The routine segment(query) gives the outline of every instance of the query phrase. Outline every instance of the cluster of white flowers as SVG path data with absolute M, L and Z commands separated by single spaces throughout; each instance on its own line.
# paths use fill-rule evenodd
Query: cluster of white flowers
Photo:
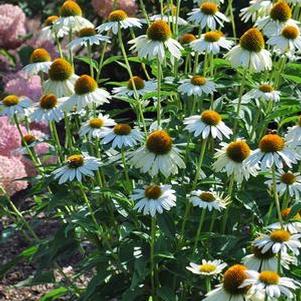
M 107 20 L 98 27 L 83 17 L 81 7 L 74 1 L 67 0 L 60 9 L 60 17 L 49 17 L 40 35 L 55 42 L 61 56 L 53 59 L 45 49 L 40 48 L 33 51 L 30 60 L 23 70 L 31 75 L 40 75 L 43 85 L 43 96 L 36 102 L 25 97 L 7 95 L 0 103 L 0 114 L 7 116 L 16 124 L 40 121 L 48 122 L 50 128 L 52 151 L 60 160 L 51 170 L 40 169 L 41 173 L 63 185 L 69 184 L 80 189 L 96 223 L 92 207 L 83 185 L 109 189 L 118 173 L 124 173 L 124 183 L 114 190 L 121 190 L 131 203 L 134 214 L 142 213 L 151 217 L 151 254 L 152 270 L 157 215 L 178 210 L 181 231 L 177 237 L 180 247 L 191 248 L 185 233 L 193 205 L 195 213 L 202 209 L 191 255 L 201 254 L 198 250 L 202 231 L 206 227 L 209 233 L 218 227 L 215 221 L 220 221 L 222 234 L 231 234 L 233 223 L 229 223 L 232 208 L 239 205 L 234 193 L 245 190 L 249 182 L 257 181 L 268 193 L 270 209 L 262 219 L 266 221 L 266 227 L 257 226 L 262 234 L 251 243 L 252 253 L 248 254 L 246 245 L 243 250 L 242 262 L 227 269 L 220 284 L 213 290 L 207 285 L 206 301 L 278 300 L 282 296 L 293 301 L 294 293 L 301 285 L 295 280 L 285 277 L 283 270 L 299 263 L 298 258 L 301 247 L 301 217 L 292 207 L 300 201 L 301 191 L 300 161 L 301 157 L 301 116 L 295 126 L 287 127 L 287 121 L 283 123 L 277 111 L 277 106 L 288 100 L 284 96 L 290 88 L 281 89 L 281 76 L 287 64 L 300 58 L 301 42 L 299 22 L 292 17 L 299 17 L 300 3 L 288 1 L 251 0 L 249 6 L 242 9 L 240 15 L 242 22 L 253 22 L 254 26 L 243 33 L 238 42 L 222 32 L 225 23 L 235 24 L 231 14 L 233 1 L 228 1 L 226 13 L 222 14 L 223 1 L 198 1 L 198 7 L 189 12 L 186 20 L 179 17 L 179 6 L 145 19 L 130 17 L 122 10 L 113 10 Z M 107 48 L 117 46 L 121 53 L 117 60 L 127 73 L 128 82 L 113 82 L 106 84 L 101 78 Z M 227 265 L 223 260 L 202 260 L 201 264 L 191 263 L 186 269 L 210 281 L 216 281 Z M 121 117 L 110 108 L 113 102 L 127 102 L 137 117 Z M 90 66 L 90 74 L 76 75 L 76 51 L 85 52 L 85 58 L 79 58 Z M 36 162 L 32 141 L 39 144 L 49 138 L 28 140 L 22 135 L 23 150 Z M 241 79 L 238 85 L 227 84 L 227 72 Z M 57 128 L 58 122 L 64 125 L 65 145 L 61 143 Z M 297 118 L 298 108 L 285 113 L 292 124 Z M 135 75 L 131 61 L 140 64 L 143 75 Z M 276 120 L 279 125 L 278 131 L 268 127 L 268 123 Z M 131 39 L 125 43 L 126 31 L 131 33 Z M 100 50 L 99 63 L 96 59 L 95 49 Z M 135 37 L 135 30 L 146 33 Z M 196 36 L 189 32 L 195 29 L 199 32 Z M 159 288 L 158 278 L 153 280 Z M 152 288 L 154 301 L 156 289 Z M 204 223 L 210 219 L 209 227 Z M 69 41 L 61 44 L 62 39 Z

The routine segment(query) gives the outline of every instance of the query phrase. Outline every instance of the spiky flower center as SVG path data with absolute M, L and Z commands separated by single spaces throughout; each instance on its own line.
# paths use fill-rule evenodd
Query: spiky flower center
M 79 95 L 83 95 L 89 93 L 94 92 L 98 87 L 97 83 L 91 76 L 87 75 L 82 75 L 76 80 L 74 90 L 75 88 L 75 93 Z
M 215 271 L 216 270 L 216 266 L 212 264 L 203 264 L 199 266 L 200 273 L 201 272 L 206 273 L 210 273 Z
M 15 95 L 9 95 L 5 97 L 2 101 L 3 105 L 8 107 L 12 106 L 17 105 L 20 101 L 19 97 Z
M 262 152 L 267 153 L 280 151 L 284 149 L 285 143 L 283 139 L 279 135 L 275 134 L 267 134 L 260 140 L 259 147 Z
M 270 233 L 270 239 L 274 242 L 282 243 L 285 242 L 289 241 L 291 235 L 288 231 L 284 230 L 275 230 Z
M 248 30 L 241 36 L 240 41 L 240 46 L 246 50 L 250 51 L 251 52 L 259 52 L 264 48 L 265 44 L 265 42 L 262 34 L 259 30 L 255 28 L 252 28 Z
M 79 16 L 82 16 L 82 11 L 80 7 L 75 1 L 69 0 L 64 2 L 60 10 L 60 13 L 61 17 Z
M 172 139 L 167 132 L 166 132 L 162 130 L 156 130 L 149 135 L 147 139 L 146 146 L 149 151 L 157 155 L 163 155 L 169 153 L 172 147 Z
M 250 287 L 239 288 L 242 284 L 248 277 L 246 273 L 247 268 L 245 266 L 241 265 L 235 265 L 231 267 L 224 273 L 224 275 L 223 288 L 229 293 L 233 295 L 243 294 L 247 292 L 249 288 Z
M 279 275 L 275 272 L 271 271 L 262 271 L 259 276 L 259 280 L 262 282 L 267 285 L 276 285 L 278 284 L 280 279 Z
M 196 38 L 195 35 L 188 33 L 184 34 L 180 37 L 180 39 L 179 40 L 181 44 L 188 44 L 193 41 L 197 39 Z
M 127 124 L 116 124 L 114 127 L 114 132 L 116 135 L 120 135 L 125 136 L 123 135 L 128 135 L 130 134 L 132 130 L 131 126 L 130 126 Z
M 248 158 L 251 152 L 250 148 L 246 142 L 242 141 L 236 141 L 229 144 L 226 150 L 226 153 L 228 157 L 229 158 L 233 161 L 239 163 L 243 162 L 246 158 Z
M 171 36 L 171 31 L 170 27 L 165 21 L 161 20 L 157 20 L 150 25 L 147 31 L 147 35 L 150 40 L 164 42 L 170 38 Z
M 281 177 L 281 182 L 282 182 L 287 185 L 291 185 L 296 182 L 296 177 L 293 173 L 289 172 L 282 174 Z
M 196 75 L 192 77 L 190 81 L 192 82 L 190 83 L 196 86 L 201 86 L 205 85 L 207 81 L 205 77 Z
M 291 212 L 291 208 L 286 208 L 282 210 L 281 209 L 281 214 L 282 218 L 286 220 L 287 218 L 288 220 L 288 216 L 289 216 Z
M 272 249 L 271 249 L 264 253 L 262 253 L 261 249 L 255 246 L 253 248 L 253 253 L 256 258 L 262 260 L 267 260 L 272 258 L 276 256 L 275 255 L 272 251 Z
M 73 69 L 70 63 L 64 59 L 60 58 L 59 58 L 55 60 L 54 61 L 51 65 L 48 73 L 49 77 L 52 81 L 65 81 L 69 79 L 73 73 Z
M 76 34 L 80 37 L 88 37 L 96 35 L 96 32 L 94 27 L 85 27 L 87 28 L 83 28 Z
M 134 90 L 134 84 L 136 89 L 136 90 L 140 90 L 144 88 L 145 87 L 145 83 L 143 79 L 138 76 L 132 76 L 134 77 L 130 78 L 127 84 L 127 88 L 130 90 Z
M 281 22 L 285 22 L 291 18 L 292 14 L 291 9 L 288 4 L 284 1 L 279 0 L 274 6 L 273 6 L 270 12 L 270 16 L 273 20 Z
M 146 188 L 144 193 L 146 198 L 151 199 L 155 199 L 155 200 L 159 198 L 162 194 L 162 190 L 161 190 L 160 186 L 156 185 L 151 185 Z
M 122 10 L 116 10 L 112 11 L 109 15 L 109 21 L 114 22 L 119 22 L 124 20 L 128 17 L 126 12 Z
M 209 192 L 202 192 L 199 197 L 200 197 L 200 198 L 202 201 L 210 203 L 211 202 L 215 201 L 215 197 L 213 193 Z
M 53 94 L 46 94 L 41 97 L 40 102 L 39 104 L 42 109 L 44 109 L 48 110 L 52 109 L 56 106 L 58 102 L 57 97 Z
M 222 119 L 220 114 L 215 111 L 211 110 L 205 110 L 201 115 L 201 120 L 208 125 L 213 126 L 215 126 L 220 123 Z
M 298 27 L 290 25 L 289 25 L 285 27 L 284 27 L 282 31 L 282 36 L 283 36 L 287 39 L 292 40 L 296 39 L 299 35 L 300 33 Z
M 22 145 L 25 146 L 25 144 L 28 145 L 30 145 L 36 141 L 36 137 L 31 134 L 27 134 L 23 136 L 23 138 Z
M 49 16 L 44 22 L 45 26 L 52 26 L 59 18 L 60 17 L 53 15 L 55 16 Z
M 33 51 L 30 58 L 31 63 L 47 62 L 51 61 L 51 59 L 50 55 L 47 50 L 46 50 L 43 48 L 38 48 Z
M 71 168 L 77 168 L 83 166 L 84 162 L 84 157 L 81 155 L 72 155 L 67 158 L 68 167 L 69 166 Z
M 92 128 L 101 128 L 104 124 L 104 123 L 103 119 L 97 118 L 93 118 L 89 120 L 89 126 Z
M 212 2 L 205 2 L 201 4 L 200 7 L 201 12 L 207 15 L 213 15 L 217 13 L 218 11 L 218 7 L 216 3 Z
M 262 84 L 261 86 L 260 84 L 259 90 L 264 93 L 269 93 L 273 91 L 274 90 L 272 85 L 266 84 Z
M 214 42 L 215 42 L 219 41 L 222 36 L 223 36 L 222 32 L 218 31 L 212 31 L 205 33 L 204 37 L 205 41 L 213 43 Z

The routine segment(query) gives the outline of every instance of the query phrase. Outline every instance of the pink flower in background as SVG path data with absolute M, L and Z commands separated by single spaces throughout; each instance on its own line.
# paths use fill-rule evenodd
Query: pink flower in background
M 3 156 L 8 156 L 8 157 L 13 155 L 15 150 L 20 147 L 21 143 L 21 139 L 18 131 L 16 126 L 11 124 L 10 123 L 8 118 L 6 117 L 0 117 L 0 155 Z M 26 133 L 26 129 L 22 126 L 21 125 L 21 129 L 24 135 Z
M 128 15 L 132 16 L 135 15 L 138 9 L 137 4 L 136 6 L 135 0 L 115 0 L 117 1 L 111 0 L 92 0 L 92 5 L 95 10 L 99 16 L 103 18 L 107 18 L 110 13 L 113 9 L 121 9 L 128 13 Z M 115 8 L 114 6 L 114 2 L 116 2 Z
M 32 76 L 29 75 L 21 71 L 18 71 L 18 72 L 11 76 L 10 77 L 7 81 L 5 85 L 5 90 L 7 93 L 14 94 L 18 96 L 26 96 L 30 98 L 30 99 L 34 101 L 38 101 L 42 94 L 42 90 L 41 81 L 40 77 L 36 75 Z
M 22 163 L 20 159 L 16 157 L 12 157 L 0 156 L 1 167 L 0 170 L 0 184 L 5 190 L 8 194 L 10 196 L 21 190 L 26 189 L 28 185 L 27 181 L 23 180 L 18 180 L 16 179 L 21 179 L 27 177 L 27 175 L 24 164 Z
M 43 133 L 48 135 L 50 133 L 48 123 L 44 121 L 40 121 L 42 122 L 31 122 L 29 126 L 31 130 L 37 130 L 41 132 L 43 132 Z
M 25 15 L 20 7 L 8 4 L 0 5 L 0 47 L 7 49 L 13 49 L 19 47 L 22 42 L 22 38 L 26 33 L 25 22 L 26 18 Z

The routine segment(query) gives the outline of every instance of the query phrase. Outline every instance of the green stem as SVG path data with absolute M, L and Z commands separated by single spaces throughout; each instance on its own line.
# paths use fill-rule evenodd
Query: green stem
M 278 254 L 277 267 L 277 272 L 280 276 L 282 272 L 281 262 L 281 258 L 282 256 L 281 255 L 281 250 Z
M 61 44 L 58 37 L 57 33 L 55 33 L 55 40 L 59 51 L 60 57 L 60 58 L 64 58 L 61 46 Z
M 206 287 L 207 293 L 211 291 L 211 283 L 210 279 L 211 281 L 210 277 L 206 277 L 205 280 Z
M 130 191 L 131 189 L 131 181 L 128 174 L 128 170 L 126 162 L 125 149 L 123 148 L 122 147 L 121 152 L 122 162 L 124 170 L 125 177 L 126 181 L 126 185 L 129 189 Z
M 136 101 L 138 102 L 138 106 L 139 114 L 141 117 L 144 130 L 145 133 L 147 133 L 145 121 L 142 109 L 139 98 L 139 95 L 137 91 L 135 83 L 133 79 L 133 75 L 130 64 L 129 63 L 126 52 L 122 37 L 120 26 L 119 25 L 118 33 L 118 37 L 121 50 L 124 58 L 128 73 L 130 77 L 132 84 Z
M 98 232 L 99 230 L 99 226 L 94 213 L 93 209 L 87 196 L 84 190 L 83 184 L 80 182 L 79 181 L 79 186 L 78 186 L 84 200 L 86 204 L 93 221 L 97 230 Z
M 213 232 L 214 225 L 216 216 L 216 211 L 214 210 L 212 214 L 211 221 L 209 229 L 209 232 Z
M 199 224 L 196 235 L 195 240 L 195 242 L 193 248 L 192 254 L 194 254 L 197 248 L 198 243 L 200 238 L 200 234 L 202 229 L 202 227 L 204 223 L 205 216 L 206 210 L 207 209 L 203 208 L 202 211 Z
M 157 119 L 158 127 L 160 127 L 161 123 L 161 64 L 158 56 L 157 61 L 157 74 L 158 72 L 157 81 L 157 94 L 158 92 L 157 101 Z
M 227 208 L 225 210 L 224 217 L 223 215 L 222 228 L 222 232 L 220 233 L 224 234 L 226 230 L 226 227 L 229 213 L 230 205 L 230 203 Z M 228 193 L 228 197 L 229 195 L 231 202 L 232 200 L 232 196 L 234 188 L 234 177 L 231 177 L 229 185 Z
M 18 209 L 11 200 L 11 199 L 6 192 L 2 186 L 0 184 L 0 190 L 1 194 L 3 194 L 7 200 L 10 206 L 18 218 L 28 230 L 33 237 L 36 241 L 39 241 L 39 239 L 35 233 L 34 231 Z
M 273 188 L 274 198 L 277 212 L 280 224 L 282 229 L 283 229 L 283 222 L 281 213 L 281 209 L 279 201 L 279 197 L 277 192 L 276 175 L 275 167 L 273 164 L 272 170 Z
M 63 161 L 64 161 L 64 156 L 63 158 L 62 150 L 58 134 L 56 127 L 56 125 L 54 121 L 50 121 L 49 124 L 50 131 L 53 139 L 54 139 L 55 143 L 55 147 L 57 151 L 58 158 L 60 163 Z
M 236 118 L 234 123 L 233 130 L 233 131 L 236 136 L 236 132 L 238 124 L 239 117 L 241 106 L 242 99 L 245 86 L 246 82 L 246 78 L 248 69 L 246 69 L 248 68 L 244 69 L 242 80 L 239 91 L 239 95 L 237 107 L 236 114 Z
M 105 53 L 107 46 L 107 42 L 105 42 L 103 46 L 102 51 L 101 53 L 99 62 L 98 67 L 96 78 L 97 83 L 99 82 L 102 69 L 103 65 L 103 64 Z
M 156 225 L 156 221 L 155 217 L 152 217 L 151 222 L 151 235 L 150 250 L 150 254 L 151 272 L 151 286 L 152 296 L 152 300 L 155 301 L 157 300 L 156 292 L 156 288 L 155 279 L 156 275 L 155 256 L 155 239 Z
M 208 139 L 203 139 L 202 141 L 200 155 L 198 164 L 194 180 L 192 186 L 192 191 L 196 188 L 200 173 L 203 161 L 207 143 Z M 185 227 L 189 216 L 191 206 L 191 202 L 189 200 L 186 206 L 183 221 L 181 229 L 180 240 L 180 246 L 184 238 Z
M 89 64 L 90 70 L 90 74 L 92 78 L 94 78 L 94 74 L 93 59 L 92 48 L 89 41 L 88 40 L 87 46 L 90 63 Z

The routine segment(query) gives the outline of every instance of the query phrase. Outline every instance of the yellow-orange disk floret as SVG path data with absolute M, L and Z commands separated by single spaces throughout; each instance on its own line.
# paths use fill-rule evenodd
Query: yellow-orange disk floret
M 151 199 L 157 199 L 162 195 L 162 191 L 160 187 L 161 186 L 155 185 L 151 185 L 146 188 L 144 193 L 146 198 Z
M 168 133 L 162 130 L 156 130 L 149 135 L 147 139 L 146 146 L 149 151 L 153 153 L 158 155 L 162 155 L 166 154 L 171 150 L 172 146 L 172 140 Z
M 248 30 L 241 36 L 240 41 L 240 45 L 242 48 L 251 52 L 259 52 L 264 48 L 265 44 L 265 42 L 262 33 L 256 28 L 252 28 Z

